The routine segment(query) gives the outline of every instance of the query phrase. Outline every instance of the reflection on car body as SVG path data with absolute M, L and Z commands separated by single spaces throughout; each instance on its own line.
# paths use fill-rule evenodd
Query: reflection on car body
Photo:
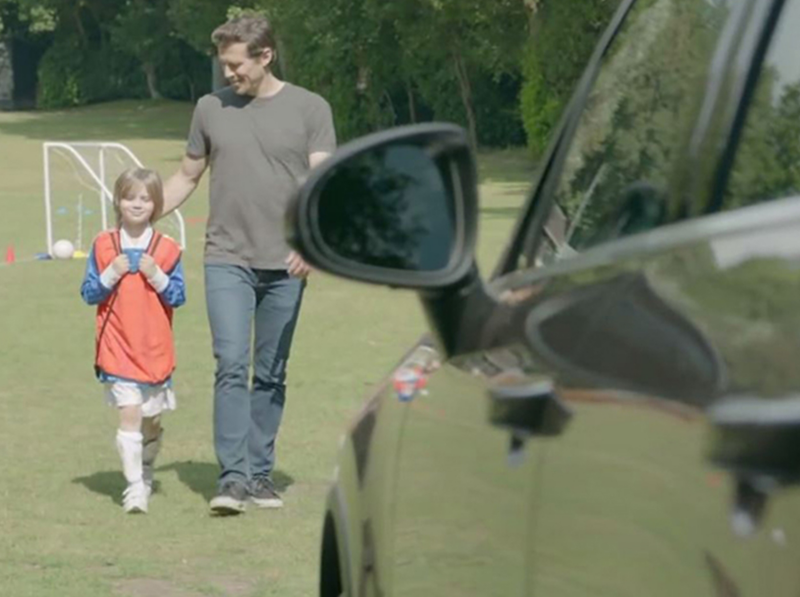
M 291 211 L 295 246 L 318 268 L 352 279 L 417 290 L 431 328 L 374 393 L 345 437 L 325 516 L 320 587 L 322 596 L 501 595 L 528 596 L 638 595 L 796 596 L 800 591 L 800 359 L 800 64 L 795 38 L 800 22 L 800 0 L 625 0 L 593 57 L 544 159 L 527 203 L 491 280 L 481 279 L 474 258 L 477 218 L 475 168 L 463 130 L 447 125 L 422 125 L 383 132 L 345 146 L 308 179 Z M 381 182 L 387 157 L 403 153 L 426 163 L 406 171 L 408 193 Z M 362 204 L 348 191 L 363 186 L 354 165 L 372 162 L 370 201 L 384 202 L 385 210 L 360 210 L 361 220 L 343 217 Z M 435 213 L 421 226 L 408 214 Z

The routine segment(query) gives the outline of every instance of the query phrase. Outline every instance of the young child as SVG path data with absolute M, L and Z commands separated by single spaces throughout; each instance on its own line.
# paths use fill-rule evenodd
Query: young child
M 92 246 L 81 291 L 83 299 L 90 305 L 97 305 L 95 370 L 98 378 L 105 386 L 107 401 L 119 410 L 119 428 L 116 435 L 116 442 L 127 486 L 122 496 L 125 513 L 146 512 L 152 488 L 154 460 L 160 449 L 163 433 L 160 423 L 161 412 L 175 409 L 176 403 L 171 383 L 175 362 L 172 328 L 173 309 L 185 303 L 185 286 L 179 244 L 153 229 L 152 223 L 160 217 L 163 209 L 162 183 L 157 173 L 146 169 L 130 169 L 116 180 L 113 202 L 117 218 L 117 228 L 99 233 Z

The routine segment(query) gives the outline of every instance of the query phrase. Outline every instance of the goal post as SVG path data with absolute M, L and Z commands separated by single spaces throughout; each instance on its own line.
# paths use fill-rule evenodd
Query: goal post
M 52 255 L 54 242 L 74 233 L 76 249 L 82 249 L 85 221 L 92 237 L 101 231 L 109 228 L 109 205 L 113 205 L 113 194 L 110 189 L 121 171 L 131 167 L 144 167 L 141 161 L 130 149 L 121 143 L 82 141 L 76 142 L 48 141 L 43 143 L 44 193 L 47 252 Z M 176 210 L 158 222 L 157 227 L 177 240 L 185 250 L 186 244 L 185 222 L 180 212 Z M 75 209 L 75 222 L 69 221 L 75 227 L 65 233 L 62 226 L 56 239 L 56 223 L 54 215 L 71 214 Z M 86 205 L 96 205 L 99 217 L 86 218 L 87 214 L 94 215 L 94 210 Z M 61 176 L 57 176 L 57 161 L 62 167 Z M 63 166 L 71 174 L 63 177 Z M 89 195 L 88 201 L 83 198 L 87 191 Z M 78 193 L 77 199 L 69 196 Z

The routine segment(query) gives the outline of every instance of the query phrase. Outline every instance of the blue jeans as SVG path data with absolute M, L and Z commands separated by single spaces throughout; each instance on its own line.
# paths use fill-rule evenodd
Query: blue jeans
M 231 265 L 205 264 L 206 300 L 216 362 L 214 394 L 214 439 L 216 454 L 221 470 L 219 484 L 229 481 L 247 482 L 253 478 L 270 476 L 275 464 L 275 443 L 284 408 L 286 368 L 305 283 L 281 270 L 257 270 Z M 254 346 L 252 388 L 248 382 L 251 360 L 251 338 Z

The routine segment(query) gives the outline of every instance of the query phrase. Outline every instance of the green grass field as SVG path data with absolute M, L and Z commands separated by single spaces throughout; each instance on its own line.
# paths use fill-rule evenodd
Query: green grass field
M 123 516 L 118 499 L 124 484 L 113 442 L 117 414 L 104 405 L 100 386 L 93 378 L 93 310 L 82 303 L 78 292 L 85 263 L 33 261 L 34 254 L 45 249 L 42 162 L 43 140 L 108 140 L 126 143 L 146 164 L 168 175 L 175 169 L 181 156 L 192 107 L 181 103 L 122 102 L 60 112 L 0 114 L 0 250 L 13 244 L 18 263 L 0 266 L 0 479 L 0 585 L 5 596 L 88 597 L 309 596 L 315 591 L 323 500 L 333 465 L 339 435 L 370 390 L 425 327 L 414 294 L 350 283 L 316 273 L 309 284 L 289 370 L 289 396 L 279 444 L 278 481 L 285 486 L 285 509 L 274 512 L 251 512 L 234 519 L 210 519 L 205 503 L 214 490 L 217 469 L 210 437 L 213 365 L 203 296 L 201 258 L 207 200 L 206 180 L 186 206 L 187 248 L 185 257 L 189 302 L 176 315 L 176 337 L 179 365 L 175 380 L 180 409 L 166 419 L 165 444 L 157 471 L 160 487 L 147 516 Z M 532 169 L 524 150 L 482 154 L 480 158 L 482 211 L 479 256 L 482 271 L 489 273 L 525 196 Z

